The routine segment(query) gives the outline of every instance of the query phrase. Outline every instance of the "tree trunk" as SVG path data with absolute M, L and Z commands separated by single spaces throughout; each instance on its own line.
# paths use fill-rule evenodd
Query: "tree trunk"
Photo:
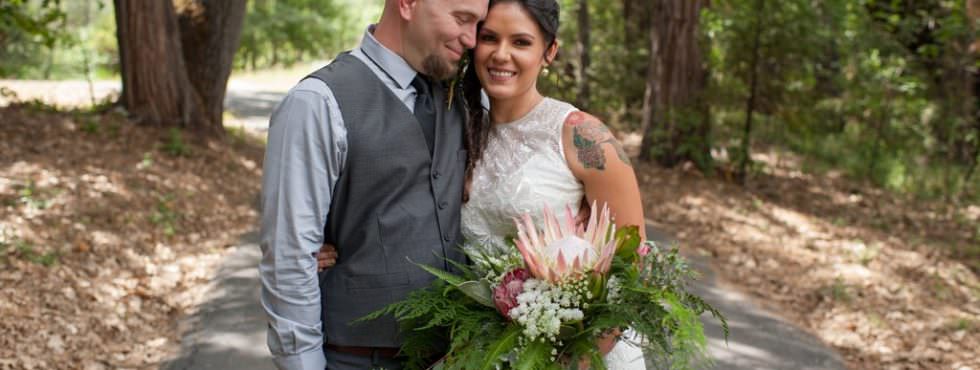
M 584 110 L 588 110 L 588 106 L 590 101 L 590 94 L 588 76 L 588 70 L 590 66 L 590 19 L 588 5 L 588 0 L 578 0 L 578 42 L 577 46 L 580 61 L 577 73 L 578 94 L 577 99 L 577 105 Z
M 234 60 L 234 56 L 240 41 L 246 6 L 246 0 L 185 0 L 177 8 L 183 54 L 187 69 L 187 75 L 195 89 L 202 99 L 205 122 L 210 123 L 201 128 L 219 135 L 223 132 L 222 120 L 224 100 L 228 81 Z
M 645 85 L 634 86 L 633 83 L 646 83 L 646 79 L 635 78 L 634 76 L 646 76 L 649 62 L 639 57 L 651 45 L 649 41 L 650 5 L 647 0 L 624 0 L 622 5 L 623 21 L 623 34 L 624 46 L 629 53 L 622 72 L 632 77 L 623 82 L 630 81 L 629 86 L 624 86 L 623 90 L 627 113 L 626 119 L 642 122 L 642 111 L 645 101 Z
M 753 116 L 758 90 L 758 74 L 759 62 L 761 58 L 761 36 L 762 32 L 765 0 L 757 0 L 755 9 L 756 11 L 755 27 L 753 37 L 752 56 L 749 75 L 750 83 L 750 90 L 749 95 L 746 100 L 746 106 L 745 121 L 741 148 L 738 158 L 736 177 L 740 184 L 744 185 L 747 178 L 747 166 L 752 163 L 751 154 L 751 137 L 753 122 Z
M 223 135 L 222 116 L 222 105 L 233 54 L 237 47 L 244 15 L 244 0 L 215 1 L 199 0 L 178 0 L 176 6 L 180 11 L 180 22 L 173 1 L 114 0 L 123 89 L 121 103 L 138 122 L 155 125 L 185 127 L 218 136 Z
M 698 32 L 700 11 L 706 4 L 706 0 L 653 0 L 653 10 L 650 31 L 651 44 L 643 122 L 644 136 L 641 145 L 641 158 L 655 160 L 662 165 L 669 167 L 687 161 L 693 161 L 703 169 L 710 164 L 710 126 L 703 94 L 707 81 Z
M 138 122 L 169 126 L 178 125 L 182 126 L 189 125 L 192 119 L 201 118 L 200 98 L 190 85 L 181 51 L 178 27 L 172 3 L 167 1 L 114 0 L 118 20 L 117 31 L 120 52 L 123 63 L 123 104 Z
M 634 2 L 633 0 L 622 0 L 622 10 L 624 38 L 624 45 L 629 46 L 635 34 L 633 30 L 632 24 L 636 22 L 632 10 Z

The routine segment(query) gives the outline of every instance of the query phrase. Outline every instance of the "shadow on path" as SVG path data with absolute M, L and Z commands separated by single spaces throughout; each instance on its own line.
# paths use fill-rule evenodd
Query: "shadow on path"
M 180 356 L 161 367 L 166 370 L 217 369 L 255 370 L 262 369 L 274 369 L 266 344 L 266 320 L 259 302 L 259 284 L 257 267 L 261 254 L 257 241 L 257 233 L 244 236 L 243 244 L 237 247 L 224 261 L 210 288 L 210 298 L 195 315 L 184 319 L 180 326 L 192 328 L 184 335 Z
M 720 322 L 709 315 L 702 316 L 710 354 L 715 361 L 715 369 L 846 369 L 838 355 L 809 334 L 753 304 L 747 297 L 720 284 L 710 266 L 710 262 L 707 258 L 685 254 L 692 266 L 703 275 L 692 286 L 692 290 L 720 311 L 726 317 L 730 332 L 727 343 Z M 664 245 L 670 245 L 675 240 L 647 224 L 647 237 Z

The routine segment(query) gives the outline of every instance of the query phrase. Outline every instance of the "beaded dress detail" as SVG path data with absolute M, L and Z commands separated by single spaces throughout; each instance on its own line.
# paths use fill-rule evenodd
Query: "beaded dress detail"
M 485 248 L 488 253 L 501 254 L 513 247 L 504 242 L 507 236 L 516 236 L 515 218 L 527 213 L 539 218 L 546 206 L 555 211 L 563 211 L 567 205 L 578 211 L 580 201 L 584 195 L 584 188 L 571 172 L 565 159 L 561 138 L 563 123 L 568 114 L 577 109 L 567 103 L 544 97 L 526 116 L 512 122 L 493 125 L 483 157 L 474 170 L 469 200 L 462 208 L 462 230 L 468 248 Z

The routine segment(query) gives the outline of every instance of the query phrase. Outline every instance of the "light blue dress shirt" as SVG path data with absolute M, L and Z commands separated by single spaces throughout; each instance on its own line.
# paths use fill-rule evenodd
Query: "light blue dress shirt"
M 330 88 L 321 80 L 309 78 L 296 85 L 277 107 L 271 117 L 263 172 L 260 240 L 263 256 L 259 266 L 261 285 L 261 302 L 268 318 L 267 342 L 278 369 L 310 369 L 321 370 L 325 369 L 320 298 L 315 255 L 324 241 L 324 231 L 336 183 L 344 166 L 347 150 L 347 133 L 338 104 Z M 363 62 L 410 110 L 414 109 L 416 93 L 411 84 L 417 73 L 403 58 L 381 45 L 373 36 L 373 25 L 365 33 L 360 46 L 350 53 Z

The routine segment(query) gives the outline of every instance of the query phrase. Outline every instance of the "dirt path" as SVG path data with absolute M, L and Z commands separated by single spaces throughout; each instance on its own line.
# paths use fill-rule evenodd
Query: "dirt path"
M 226 114 L 225 125 L 231 127 L 242 127 L 254 132 L 263 132 L 267 129 L 269 115 L 285 94 L 306 72 L 299 69 L 233 76 L 229 83 L 225 101 Z M 5 106 L 16 100 L 24 101 L 39 100 L 49 104 L 61 107 L 77 107 L 86 106 L 118 97 L 122 84 L 117 80 L 108 80 L 94 81 L 91 86 L 85 81 L 74 80 L 58 81 L 12 80 L 0 80 L 0 107 Z

